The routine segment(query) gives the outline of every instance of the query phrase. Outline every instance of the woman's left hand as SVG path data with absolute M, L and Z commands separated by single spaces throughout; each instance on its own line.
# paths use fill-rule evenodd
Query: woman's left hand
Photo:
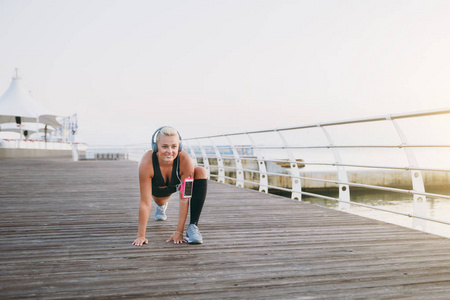
M 183 234 L 182 234 L 178 232 L 174 232 L 171 236 L 166 242 L 169 242 L 173 240 L 174 244 L 181 244 L 186 242 L 183 237 Z

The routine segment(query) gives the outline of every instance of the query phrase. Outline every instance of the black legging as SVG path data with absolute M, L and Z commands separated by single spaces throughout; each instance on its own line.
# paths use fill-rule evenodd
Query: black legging
M 193 194 L 190 203 L 190 224 L 193 224 L 198 225 L 198 223 L 203 206 L 206 198 L 207 190 L 207 179 L 196 179 L 194 180 L 193 189 Z

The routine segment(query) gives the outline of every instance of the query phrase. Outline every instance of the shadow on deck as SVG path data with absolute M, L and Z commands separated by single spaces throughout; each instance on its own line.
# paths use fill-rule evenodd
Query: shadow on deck
M 0 159 L 0 255 L 1 279 L 0 298 L 108 298 L 176 298 L 215 299 L 219 298 L 264 299 L 368 298 L 372 299 L 401 297 L 447 299 L 450 292 L 450 240 L 440 237 L 325 208 L 210 181 L 208 196 L 199 226 L 204 238 L 204 245 L 176 245 L 164 242 L 176 228 L 178 203 L 175 197 L 169 202 L 167 222 L 153 221 L 154 204 L 148 226 L 149 245 L 140 248 L 131 246 L 136 234 L 139 197 L 137 174 L 137 163 L 128 161 L 91 161 L 73 162 L 67 159 Z

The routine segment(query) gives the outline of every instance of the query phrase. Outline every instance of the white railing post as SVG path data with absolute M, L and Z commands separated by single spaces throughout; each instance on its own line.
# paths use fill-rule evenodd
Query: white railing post
M 203 165 L 205 169 L 207 172 L 207 179 L 210 180 L 210 167 L 208 157 L 205 150 L 201 144 L 200 145 L 200 140 L 198 140 L 198 144 L 200 148 L 202 155 L 203 161 Z
M 184 141 L 183 144 L 183 149 L 185 149 L 185 145 L 189 150 L 189 152 L 191 157 L 194 161 L 194 165 L 197 166 L 198 166 L 198 164 L 197 157 L 193 148 L 190 143 Z
M 339 153 L 337 149 L 330 146 L 334 146 L 334 142 L 327 130 L 320 124 L 317 125 L 320 127 L 325 135 L 328 141 L 334 157 L 337 167 L 338 180 L 341 182 L 348 182 L 348 177 L 345 167 L 338 165 L 342 163 L 342 160 Z M 345 184 L 339 184 L 339 199 L 342 201 L 339 201 L 339 209 L 346 211 L 350 210 L 350 190 L 349 185 Z
M 218 182 L 221 183 L 225 183 L 225 176 L 224 165 L 222 157 L 220 152 L 213 140 L 211 137 L 210 140 L 216 154 L 216 158 L 218 167 Z
M 256 152 L 258 167 L 260 176 L 259 189 L 260 192 L 268 193 L 268 180 L 267 171 L 264 158 L 261 151 L 258 149 L 253 139 L 250 135 L 250 134 L 246 133 L 252 143 L 254 152 Z
M 291 177 L 292 185 L 291 199 L 301 201 L 302 197 L 302 188 L 298 166 L 297 160 L 292 151 L 288 148 L 288 144 L 281 132 L 275 129 L 275 130 L 279 135 L 281 139 L 285 149 L 288 155 L 288 159 L 291 161 L 290 164 Z
M 413 214 L 427 217 L 426 196 L 422 195 L 414 194 L 413 203 Z M 413 186 L 413 190 L 417 192 L 424 193 L 425 189 L 422 172 L 418 170 L 410 170 L 411 178 Z M 419 168 L 418 164 L 412 148 L 407 147 L 403 147 L 410 168 Z M 403 145 L 409 145 L 408 141 L 404 133 L 397 122 L 389 116 L 386 119 L 391 121 L 395 128 L 400 138 Z M 416 229 L 420 227 L 422 231 L 426 231 L 426 221 L 417 218 L 413 218 L 412 223 L 412 227 Z
M 243 188 L 244 186 L 244 174 L 242 165 L 242 161 L 236 148 L 232 143 L 230 138 L 228 137 L 230 136 L 226 136 L 227 139 L 231 147 L 235 161 L 236 179 L 236 186 L 239 187 Z

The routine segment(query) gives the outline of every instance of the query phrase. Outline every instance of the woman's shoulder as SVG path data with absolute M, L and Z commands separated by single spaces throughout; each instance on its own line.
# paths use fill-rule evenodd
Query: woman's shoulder
M 153 151 L 151 150 L 150 150 L 146 152 L 142 157 L 141 161 L 147 161 L 152 162 Z
M 183 166 L 188 166 L 193 165 L 193 160 L 191 156 L 186 152 L 185 151 L 181 151 L 179 154 L 180 160 L 180 165 Z
M 153 151 L 151 150 L 147 151 L 142 157 L 139 166 L 141 170 L 143 168 L 152 170 L 153 166 L 153 161 L 152 157 L 153 155 Z
M 192 158 L 188 153 L 183 150 L 181 151 L 180 151 L 179 155 L 180 159 L 185 160 L 192 160 Z

